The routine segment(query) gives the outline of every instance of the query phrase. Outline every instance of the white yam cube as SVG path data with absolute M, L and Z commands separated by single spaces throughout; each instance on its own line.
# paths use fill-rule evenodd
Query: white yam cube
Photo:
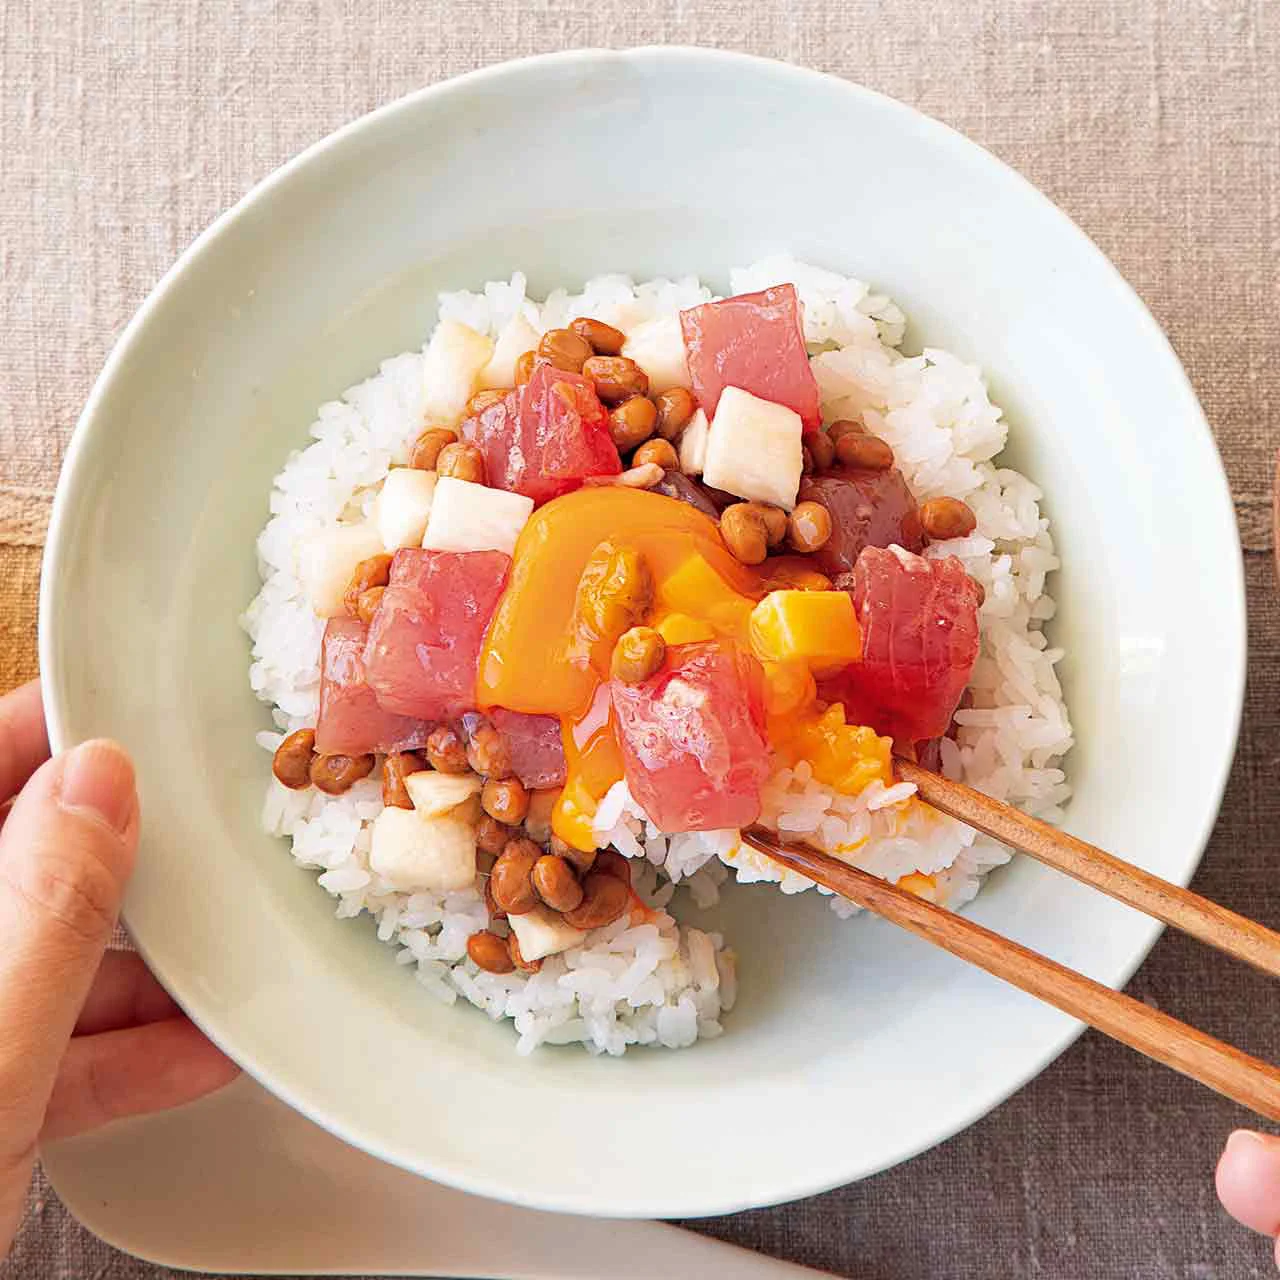
M 477 389 L 480 372 L 489 362 L 494 352 L 494 343 L 490 338 L 454 320 L 441 320 L 434 331 L 425 353 L 423 374 L 425 391 L 424 405 L 425 417 L 432 422 L 451 427 L 460 420 L 468 401 Z
M 496 550 L 511 556 L 518 537 L 533 509 L 533 501 L 525 496 L 450 477 L 441 477 L 436 486 L 430 515 L 422 545 L 425 549 L 458 552 Z
M 396 467 L 389 471 L 377 501 L 375 519 L 384 550 L 393 554 L 397 549 L 421 546 L 431 509 L 437 478 L 436 473 L 407 467 Z
M 722 392 L 709 431 L 702 475 L 706 484 L 748 499 L 778 506 L 789 511 L 794 507 L 802 472 L 802 424 L 800 416 L 791 408 L 758 398 L 745 390 L 727 386 Z
M 344 597 L 356 567 L 361 561 L 383 553 L 383 541 L 374 522 L 366 521 L 353 525 L 337 525 L 307 539 L 297 547 L 298 573 L 306 598 L 317 615 L 326 618 L 335 616 L 344 612 Z
M 673 316 L 644 322 L 631 330 L 621 354 L 634 360 L 648 376 L 650 394 L 656 395 L 676 387 L 691 388 L 692 382 L 688 368 L 683 337 L 678 317 Z
M 474 774 L 450 774 L 429 770 L 422 770 L 405 776 L 405 786 L 416 811 L 423 817 L 429 818 L 448 814 L 467 802 L 482 789 L 482 780 Z
M 565 923 L 562 917 L 542 906 L 535 906 L 530 912 L 508 916 L 508 923 L 518 942 L 522 959 L 528 963 L 569 949 L 580 944 L 586 937 L 585 933 Z
M 685 475 L 700 476 L 704 470 L 709 430 L 709 423 L 703 410 L 698 409 L 679 437 L 678 450 L 680 468 Z
M 504 389 L 514 387 L 516 382 L 515 365 L 520 356 L 537 346 L 540 335 L 518 310 L 498 336 L 491 359 L 479 373 L 479 389 Z
M 372 824 L 369 862 L 374 872 L 397 891 L 407 893 L 420 892 L 447 893 L 472 886 L 476 873 L 476 846 L 474 825 L 452 817 L 425 818 L 417 809 L 385 807 Z

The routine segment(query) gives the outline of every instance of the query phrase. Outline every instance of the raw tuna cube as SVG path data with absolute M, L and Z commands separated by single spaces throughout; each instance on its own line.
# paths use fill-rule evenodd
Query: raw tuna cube
M 713 418 L 722 390 L 733 385 L 758 397 L 789 407 L 800 415 L 805 430 L 821 426 L 820 398 L 803 339 L 800 304 L 793 285 L 785 284 L 752 294 L 745 294 L 681 312 L 681 323 L 695 395 L 709 418 Z
M 945 735 L 970 676 L 979 651 L 978 611 L 982 592 L 955 557 L 930 560 L 899 550 L 869 547 L 861 553 L 853 574 L 854 602 L 862 628 L 863 658 L 820 689 L 828 701 L 844 701 L 849 722 L 869 725 L 905 745 Z
M 715 642 L 672 647 L 663 669 L 639 685 L 612 681 L 611 693 L 629 789 L 658 827 L 665 832 L 741 828 L 759 817 L 761 788 L 769 772 L 768 749 L 762 731 L 761 669 L 752 657 Z
M 434 721 L 456 716 L 475 706 L 475 684 L 480 649 L 486 629 L 504 587 L 511 561 L 501 552 L 452 552 L 403 549 L 393 559 L 388 586 L 370 625 L 364 660 L 368 681 L 384 710 Z
M 607 414 L 591 383 L 580 375 L 541 364 L 524 387 L 460 424 L 464 438 L 476 445 L 484 455 L 488 484 L 528 496 L 538 505 L 578 488 L 586 477 L 621 473 L 621 462 L 609 432 Z
M 869 546 L 884 548 L 894 544 L 914 553 L 922 552 L 925 540 L 916 502 L 898 468 L 875 470 L 860 468 L 836 467 L 821 475 L 802 478 L 798 493 L 798 501 L 816 501 L 827 509 L 832 519 L 832 533 L 826 544 L 809 557 L 814 567 L 833 578 L 852 572 L 864 548 Z
M 368 628 L 363 622 L 351 617 L 334 617 L 327 623 L 322 644 L 322 668 L 319 717 L 316 734 L 316 747 L 321 753 L 355 755 L 396 750 L 410 750 L 424 745 L 431 727 L 423 721 L 388 712 L 382 708 L 367 681 L 363 660 Z
M 505 743 L 513 772 L 526 788 L 541 789 L 562 786 L 566 778 L 566 764 L 560 722 L 556 717 L 520 713 L 496 707 L 490 713 L 490 719 Z

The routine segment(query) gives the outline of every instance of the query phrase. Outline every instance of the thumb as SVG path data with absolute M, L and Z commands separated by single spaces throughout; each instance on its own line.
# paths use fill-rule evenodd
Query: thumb
M 125 887 L 132 871 L 138 828 L 138 804 L 132 765 L 121 747 L 107 740 L 89 741 L 41 766 L 21 792 L 0 832 L 0 1106 L 0 1173 L 22 1167 L 33 1151 L 60 1062 L 114 926 Z

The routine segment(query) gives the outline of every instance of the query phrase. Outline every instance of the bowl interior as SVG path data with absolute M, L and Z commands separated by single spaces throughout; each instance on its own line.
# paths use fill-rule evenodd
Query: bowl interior
M 60 744 L 103 732 L 123 739 L 138 759 L 147 829 L 126 920 L 151 964 L 197 1021 L 260 1080 L 336 1133 L 378 1155 L 470 1190 L 550 1208 L 614 1215 L 694 1215 L 778 1201 L 869 1174 L 955 1132 L 1043 1067 L 1077 1029 L 1069 1019 L 872 919 L 842 925 L 814 895 L 785 899 L 764 887 L 732 892 L 716 917 L 740 955 L 741 997 L 724 1037 L 681 1053 L 635 1052 L 616 1062 L 558 1049 L 518 1059 L 512 1034 L 472 1009 L 438 1007 L 361 924 L 334 920 L 331 901 L 257 825 L 268 763 L 252 738 L 270 719 L 247 689 L 248 643 L 235 620 L 257 588 L 253 548 L 272 478 L 323 402 L 375 370 L 379 359 L 421 344 L 434 318 L 434 293 L 525 270 L 538 293 L 612 269 L 638 276 L 695 273 L 724 289 L 729 267 L 779 250 L 872 280 L 907 309 L 911 344 L 942 346 L 983 365 L 1013 428 L 1008 458 L 1044 488 L 1064 567 L 1054 583 L 1069 705 L 1077 731 L 1069 829 L 1177 881 L 1189 878 L 1213 820 L 1234 742 L 1243 674 L 1243 605 L 1234 522 L 1219 463 L 1195 398 L 1156 326 L 1107 262 L 1056 209 L 985 152 L 899 104 L 811 72 L 705 51 L 564 54 L 498 68 L 419 94 L 349 128 L 283 169 L 202 239 L 158 290 L 117 348 L 79 428 L 57 500 L 42 607 L 42 654 L 53 733 Z M 1106 982 L 1123 982 L 1155 938 L 1150 922 L 1025 861 L 996 873 L 973 916 Z M 1213 627 L 1187 625 L 1186 583 Z

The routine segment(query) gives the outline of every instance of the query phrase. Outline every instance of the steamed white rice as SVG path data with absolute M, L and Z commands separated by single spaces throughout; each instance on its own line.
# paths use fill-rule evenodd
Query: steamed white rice
M 1055 613 L 1045 580 L 1058 564 L 1038 488 L 1021 474 L 994 464 L 1008 432 L 976 369 L 935 348 L 903 357 L 904 315 L 890 300 L 856 281 L 779 256 L 730 273 L 731 293 L 793 281 L 805 305 L 805 328 L 827 420 L 858 416 L 889 443 L 917 499 L 946 495 L 965 499 L 978 519 L 973 535 L 930 547 L 927 556 L 956 555 L 987 593 L 979 615 L 982 647 L 955 738 L 942 741 L 943 771 L 1051 822 L 1070 795 L 1060 761 L 1073 740 L 1055 668 L 1063 652 L 1049 646 L 1042 627 Z M 512 1018 L 522 1054 L 542 1043 L 580 1042 L 592 1053 L 621 1054 L 631 1043 L 681 1047 L 719 1034 L 735 993 L 734 958 L 718 934 L 680 925 L 665 909 L 680 886 L 696 908 L 713 904 L 731 870 L 737 882 L 774 881 L 787 894 L 814 886 L 738 843 L 736 831 L 660 835 L 619 782 L 602 801 L 594 823 L 598 840 L 635 859 L 637 892 L 655 908 L 653 921 L 634 928 L 627 917 L 591 933 L 582 946 L 546 960 L 537 975 L 481 973 L 465 954 L 467 936 L 488 924 L 480 886 L 444 896 L 394 893 L 368 867 L 370 825 L 381 807 L 379 783 L 366 779 L 341 797 L 287 790 L 271 779 L 262 821 L 269 832 L 290 838 L 293 856 L 337 899 L 340 918 L 370 912 L 379 936 L 432 994 L 451 1004 L 460 995 L 495 1018 Z M 271 709 L 278 732 L 258 734 L 259 745 L 273 752 L 284 734 L 317 721 L 322 622 L 311 612 L 296 576 L 296 547 L 343 516 L 367 511 L 391 463 L 403 462 L 423 423 L 423 353 L 418 350 L 388 359 L 374 376 L 320 408 L 309 447 L 290 456 L 270 495 L 271 516 L 256 545 L 263 586 L 242 620 L 253 641 L 251 688 Z M 818 783 L 804 762 L 775 772 L 765 788 L 763 821 L 891 880 L 918 873 L 913 889 L 954 908 L 974 897 L 986 872 L 1009 858 L 1007 849 L 922 805 L 908 784 L 873 785 L 851 798 Z M 623 329 L 714 298 L 695 278 L 636 283 L 621 275 L 598 277 L 576 296 L 559 289 L 540 304 L 527 297 L 525 278 L 517 272 L 510 281 L 440 296 L 440 314 L 495 336 L 518 309 L 538 332 L 587 314 Z M 845 915 L 855 908 L 835 897 L 832 907 Z

